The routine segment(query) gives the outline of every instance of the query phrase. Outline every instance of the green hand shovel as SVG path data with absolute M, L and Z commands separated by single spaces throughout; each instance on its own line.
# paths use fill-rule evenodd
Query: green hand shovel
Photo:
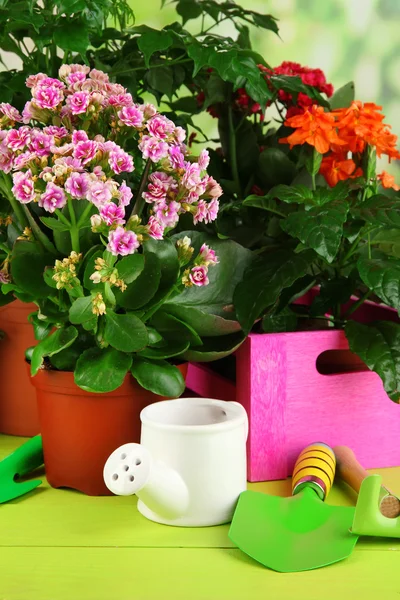
M 244 552 L 267 567 L 280 572 L 292 572 L 309 570 L 328 565 L 342 560 L 350 555 L 359 537 L 350 532 L 354 515 L 354 508 L 326 505 L 323 501 L 329 492 L 332 484 L 335 472 L 335 456 L 330 447 L 323 444 L 315 444 L 305 448 L 298 458 L 294 470 L 292 484 L 292 498 L 282 498 L 252 491 L 243 492 L 239 499 L 229 533 L 230 539 Z
M 0 462 L 0 503 L 4 503 L 23 495 L 31 491 L 41 484 L 41 480 L 35 480 L 18 483 L 15 480 L 16 477 L 21 477 L 28 474 L 43 464 L 42 440 L 40 434 L 29 440 Z

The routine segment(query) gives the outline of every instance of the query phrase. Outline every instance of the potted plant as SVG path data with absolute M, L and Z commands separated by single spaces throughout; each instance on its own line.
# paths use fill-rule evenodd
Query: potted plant
M 220 185 L 207 173 L 208 153 L 204 150 L 197 159 L 189 154 L 184 143 L 185 131 L 159 112 L 153 104 L 137 104 L 121 85 L 111 83 L 106 73 L 76 64 L 61 66 L 58 80 L 38 73 L 27 80 L 32 96 L 20 115 L 12 106 L 3 104 L 2 156 L 1 171 L 8 200 L 24 229 L 8 253 L 10 283 L 2 284 L 3 293 L 15 292 L 34 302 L 38 309 L 31 319 L 38 343 L 28 354 L 33 382 L 37 390 L 47 476 L 52 485 L 73 487 L 89 494 L 107 494 L 101 472 L 107 456 L 115 447 L 139 437 L 139 409 L 161 397 L 177 397 L 183 392 L 185 366 L 179 365 L 190 350 L 204 345 L 210 359 L 213 353 L 224 356 L 236 348 L 245 339 L 231 309 L 233 290 L 251 260 L 250 253 L 231 241 L 212 240 L 200 232 L 172 233 L 181 215 L 191 216 L 194 224 L 216 220 Z
M 219 216 L 215 224 L 219 234 L 236 239 L 253 248 L 257 258 L 247 270 L 234 295 L 236 314 L 246 333 L 253 332 L 236 354 L 236 396 L 248 409 L 251 422 L 249 469 L 251 480 L 286 477 L 290 472 L 297 451 L 313 437 L 323 435 L 330 442 L 351 444 L 369 467 L 397 465 L 400 457 L 395 442 L 398 433 L 400 414 L 382 390 L 382 383 L 391 400 L 399 402 L 397 345 L 399 336 L 397 285 L 399 220 L 398 189 L 391 174 L 376 171 L 376 156 L 397 159 L 396 138 L 385 123 L 380 107 L 354 100 L 354 85 L 348 84 L 333 94 L 321 71 L 314 71 L 293 63 L 284 63 L 274 70 L 259 66 L 268 81 L 276 77 L 293 78 L 292 85 L 278 92 L 274 100 L 276 104 L 275 126 L 249 96 L 233 96 L 233 106 L 226 108 L 229 97 L 211 109 L 221 121 L 230 112 L 234 126 L 227 130 L 220 122 L 222 151 L 217 153 L 211 166 L 224 188 Z M 246 128 L 258 154 L 257 168 L 250 173 L 238 159 L 237 123 Z M 197 369 L 190 384 L 198 392 L 206 385 L 220 388 L 222 398 L 233 392 L 232 383 L 224 389 L 220 378 L 210 371 Z M 347 417 L 349 404 L 357 415 L 357 427 L 351 426 Z M 317 88 L 314 95 L 300 90 L 307 81 Z M 321 92 L 328 96 L 321 101 L 315 94 Z M 240 136 L 240 146 L 247 146 Z

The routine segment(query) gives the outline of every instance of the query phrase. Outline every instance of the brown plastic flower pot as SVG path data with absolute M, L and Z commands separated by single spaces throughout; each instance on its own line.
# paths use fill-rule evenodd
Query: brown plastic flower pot
M 26 369 L 25 352 L 27 348 L 37 343 L 34 337 L 33 327 L 28 321 L 28 315 L 38 308 L 33 304 L 27 304 L 15 299 L 15 301 L 0 308 L 0 330 L 4 332 L 4 337 L 0 341 L 0 379 L 1 383 L 0 402 L 0 432 L 4 434 L 24 436 L 33 436 L 40 432 L 35 391 L 31 383 L 30 376 Z
M 49 484 L 54 488 L 64 487 L 73 488 L 91 496 L 111 495 L 103 480 L 103 467 L 108 457 L 118 446 L 130 442 L 140 442 L 140 412 L 146 406 L 157 401 L 164 399 L 140 387 L 131 375 L 127 375 L 122 385 L 115 391 L 102 394 L 86 392 L 75 384 L 73 373 L 48 370 L 40 370 L 38 374 L 31 380 L 36 389 L 43 446 L 46 475 Z M 187 372 L 187 363 L 179 366 L 184 378 Z

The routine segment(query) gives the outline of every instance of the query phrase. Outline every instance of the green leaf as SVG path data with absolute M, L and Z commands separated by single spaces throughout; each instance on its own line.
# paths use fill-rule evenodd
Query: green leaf
M 297 238 L 305 245 L 313 249 L 328 262 L 333 262 L 338 252 L 343 233 L 343 226 L 346 220 L 349 206 L 346 202 L 338 201 L 322 207 L 314 208 L 308 211 L 302 210 L 290 214 L 281 224 L 282 229 L 292 236 Z
M 195 19 L 202 15 L 203 9 L 196 0 L 179 0 L 176 7 L 176 11 L 182 18 L 183 25 L 189 20 Z
M 185 388 L 185 382 L 181 373 L 177 367 L 170 364 L 166 361 L 159 361 L 135 357 L 131 369 L 131 373 L 141 386 L 157 395 L 168 397 L 179 397 L 183 392 Z
M 20 240 L 14 244 L 13 253 L 11 261 L 11 274 L 13 282 L 24 292 L 36 298 L 45 298 L 51 293 L 51 289 L 46 283 L 43 276 L 46 266 L 54 266 L 54 256 L 47 254 L 43 254 L 36 243 Z
M 382 229 L 372 236 L 372 244 L 382 252 L 387 255 L 393 256 L 400 259 L 400 229 Z
M 345 333 L 349 343 L 350 350 L 359 356 L 371 370 L 375 371 L 382 379 L 384 387 L 390 398 L 392 400 L 398 403 L 400 400 L 400 325 L 393 322 L 378 321 L 370 325 L 361 324 L 354 321 L 349 321 L 345 328 Z
M 349 107 L 355 98 L 355 89 L 354 82 L 350 81 L 350 82 L 337 89 L 329 100 L 331 110 Z
M 355 217 L 360 218 L 372 225 L 382 225 L 388 228 L 400 228 L 400 202 L 381 194 L 371 197 L 361 204 L 352 209 L 352 213 Z
M 194 62 L 194 68 L 192 76 L 195 77 L 200 70 L 205 66 L 209 66 L 210 58 L 212 54 L 215 50 L 211 47 L 203 45 L 194 38 L 193 37 L 187 47 L 187 51 L 188 55 Z
M 271 333 L 292 332 L 296 330 L 297 324 L 297 315 L 289 308 L 287 307 L 277 314 L 267 315 L 263 317 L 262 322 L 262 331 L 265 333 Z
M 45 339 L 49 334 L 52 328 L 53 328 L 53 324 L 46 319 L 39 319 L 39 312 L 34 312 L 29 315 L 28 320 L 33 325 L 35 339 L 40 341 Z
M 64 13 L 68 15 L 83 11 L 87 6 L 86 0 L 56 0 L 56 5 L 58 6 L 60 15 Z
M 160 345 L 154 348 L 149 347 L 139 352 L 138 351 L 138 356 L 143 358 L 156 359 L 157 360 L 180 356 L 188 349 L 190 344 L 189 341 L 181 340 L 177 341 L 169 341 L 163 345 Z
M 278 205 L 277 201 L 267 196 L 250 195 L 244 199 L 243 203 L 244 205 L 262 209 L 275 214 L 284 218 L 286 215 L 284 211 L 284 208 Z
M 289 204 L 294 203 L 299 204 L 312 203 L 313 194 L 312 190 L 303 185 L 295 185 L 291 186 L 285 185 L 278 185 L 269 191 L 266 197 L 272 199 L 277 198 L 282 201 Z
M 392 259 L 379 259 L 375 258 L 371 259 L 364 258 L 360 258 L 357 263 L 357 267 L 361 278 L 365 285 L 376 294 L 378 295 L 380 299 L 388 305 L 400 311 L 400 261 Z
M 31 361 L 31 372 L 32 376 L 36 375 L 42 365 L 44 357 L 50 357 L 71 345 L 78 336 L 78 330 L 72 326 L 68 326 L 68 327 L 56 330 L 53 334 L 42 340 L 33 350 Z
M 172 315 L 162 311 L 159 311 L 153 315 L 151 322 L 157 331 L 166 339 L 176 341 L 178 340 L 189 341 L 191 346 L 197 346 L 202 345 L 202 341 L 196 330 L 187 323 Z
M 157 240 L 149 239 L 143 245 L 145 257 L 150 253 L 156 255 L 161 267 L 160 278 L 160 290 L 170 289 L 174 285 L 176 284 L 180 270 L 178 255 L 175 245 L 170 239 Z
M 259 156 L 258 162 L 257 177 L 264 189 L 268 189 L 279 184 L 290 184 L 296 174 L 296 166 L 287 156 L 283 151 L 278 148 L 270 147 L 262 151 Z
M 74 371 L 78 359 L 85 350 L 94 345 L 94 340 L 92 335 L 82 331 L 78 332 L 78 336 L 75 340 L 72 345 L 54 355 L 50 359 L 51 365 L 57 369 L 63 371 Z
M 318 104 L 329 108 L 329 102 L 319 93 L 315 87 L 304 84 L 300 77 L 288 75 L 274 75 L 270 77 L 270 81 L 276 90 L 283 90 L 292 93 L 296 96 L 300 92 L 305 94 L 311 98 L 317 100 Z
M 40 220 L 49 228 L 53 230 L 62 231 L 69 231 L 70 228 L 66 225 L 57 219 L 56 218 L 48 217 L 41 217 Z
M 95 315 L 93 313 L 92 296 L 84 296 L 76 299 L 72 304 L 69 311 L 69 318 L 71 323 L 76 324 L 82 324 L 88 321 L 92 320 Z
M 144 267 L 141 273 L 133 282 L 129 284 L 124 292 L 117 290 L 115 294 L 118 304 L 124 308 L 134 310 L 146 305 L 155 295 L 159 287 L 161 276 L 161 266 L 158 257 L 153 252 L 144 253 Z
M 77 52 L 84 56 L 90 44 L 89 37 L 89 30 L 82 20 L 75 19 L 71 22 L 66 18 L 61 18 L 57 27 L 54 32 L 54 43 L 62 49 L 68 51 Z
M 308 172 L 311 176 L 316 176 L 319 171 L 321 165 L 322 159 L 322 154 L 316 151 L 315 148 L 312 148 L 310 153 L 306 157 L 304 163 L 306 168 Z
M 139 318 L 132 314 L 117 314 L 109 309 L 105 316 L 105 320 L 104 339 L 112 346 L 118 350 L 125 352 L 136 352 L 143 349 L 148 344 L 149 339 L 146 327 Z
M 238 349 L 245 339 L 245 335 L 241 332 L 237 332 L 227 336 L 217 337 L 203 338 L 203 346 L 196 348 L 190 348 L 182 355 L 186 360 L 194 362 L 209 362 L 227 357 Z
M 173 71 L 171 67 L 165 66 L 161 66 L 150 69 L 146 75 L 147 80 L 150 87 L 162 94 L 166 94 L 167 96 L 171 97 L 173 90 L 174 79 L 173 78 Z
M 168 49 L 173 44 L 173 37 L 168 31 L 164 30 L 158 31 L 150 28 L 148 31 L 142 33 L 138 39 L 138 46 L 144 56 L 146 68 L 148 66 L 152 55 L 157 52 Z
M 337 278 L 322 282 L 319 293 L 314 300 L 309 311 L 311 316 L 321 316 L 328 312 L 339 304 L 342 305 L 349 301 L 356 287 L 356 281 L 350 277 L 337 277 Z
M 82 389 L 89 392 L 100 393 L 104 393 L 113 391 L 121 386 L 127 373 L 131 367 L 132 361 L 131 356 L 127 354 L 110 347 L 103 349 L 95 347 L 84 351 L 78 360 L 75 367 L 74 378 L 75 383 Z
M 54 289 L 56 289 L 57 285 L 57 283 L 53 278 L 54 272 L 54 268 L 50 267 L 46 267 L 43 274 L 43 278 L 46 284 L 50 287 Z
M 314 252 L 309 250 L 296 255 L 288 250 L 283 250 L 270 256 L 268 260 L 260 259 L 247 269 L 242 280 L 235 290 L 234 301 L 237 317 L 245 333 L 249 333 L 254 323 L 266 308 L 275 304 L 283 290 L 293 285 L 295 281 L 303 277 L 308 273 L 311 264 L 315 258 Z
M 121 259 L 116 265 L 118 272 L 120 278 L 127 284 L 132 283 L 140 275 L 144 268 L 144 256 L 140 254 L 135 253 L 127 256 Z

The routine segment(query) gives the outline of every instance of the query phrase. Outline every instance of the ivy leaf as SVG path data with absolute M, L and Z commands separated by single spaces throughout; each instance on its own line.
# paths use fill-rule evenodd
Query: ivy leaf
M 185 388 L 185 382 L 181 373 L 177 367 L 168 363 L 167 361 L 163 360 L 158 361 L 144 358 L 135 357 L 131 367 L 131 372 L 133 376 L 143 388 L 148 390 L 157 395 L 175 398 L 180 396 L 183 392 Z
M 264 29 L 270 30 L 277 34 L 279 30 L 277 24 L 277 19 L 270 15 L 253 12 L 252 14 L 253 18 L 253 21 L 255 25 Z
M 147 330 L 142 321 L 136 316 L 132 314 L 118 314 L 108 309 L 105 318 L 104 339 L 112 346 L 118 350 L 125 352 L 136 352 L 146 347 L 149 341 Z
M 146 75 L 147 80 L 151 88 L 157 91 L 170 97 L 172 94 L 174 81 L 173 78 L 173 72 L 171 68 L 166 66 L 161 66 L 150 69 Z
M 382 194 L 378 194 L 371 197 L 361 204 L 352 209 L 352 213 L 355 217 L 360 218 L 372 225 L 382 225 L 388 228 L 400 228 L 400 202 L 392 199 Z
M 44 357 L 50 357 L 71 345 L 74 342 L 78 335 L 78 330 L 72 325 L 65 328 L 59 329 L 52 334 L 41 341 L 34 348 L 31 359 L 31 372 L 32 376 L 36 375 L 42 365 Z
M 193 60 L 194 64 L 194 68 L 192 76 L 195 77 L 201 69 L 205 66 L 209 66 L 210 57 L 212 52 L 214 51 L 212 47 L 209 47 L 200 43 L 193 37 L 187 47 L 187 52 L 189 57 Z
M 234 303 L 236 310 L 236 314 L 245 334 L 249 333 L 254 323 L 266 308 L 275 305 L 283 290 L 293 285 L 295 281 L 306 275 L 315 257 L 314 252 L 310 250 L 297 254 L 287 250 L 283 250 L 271 256 L 268 260 L 260 259 L 248 268 L 244 274 L 243 278 L 236 288 L 234 295 Z
M 96 393 L 104 393 L 113 391 L 121 386 L 127 373 L 128 373 L 132 363 L 132 359 L 130 355 L 119 351 L 111 347 L 104 349 L 94 347 L 84 351 L 77 361 L 74 373 L 74 381 L 83 390 Z
M 270 81 L 276 90 L 283 90 L 296 95 L 301 92 L 314 99 L 317 100 L 318 104 L 329 108 L 329 102 L 312 86 L 307 85 L 303 83 L 300 77 L 287 75 L 274 75 L 270 77 Z
M 379 259 L 375 258 L 371 259 L 364 258 L 360 258 L 357 263 L 357 267 L 361 278 L 365 285 L 375 293 L 384 303 L 400 311 L 400 261 L 391 259 Z
M 72 22 L 65 17 L 60 19 L 59 24 L 54 32 L 54 43 L 62 49 L 68 51 L 76 52 L 84 56 L 90 44 L 89 35 L 89 30 L 83 21 L 75 19 Z
M 191 19 L 195 19 L 202 15 L 203 9 L 196 0 L 179 0 L 176 7 L 176 11 L 182 18 L 182 23 L 184 24 Z
M 400 399 L 400 325 L 394 322 L 378 321 L 370 325 L 366 325 L 353 321 L 349 321 L 345 328 L 345 333 L 349 343 L 350 350 L 359 356 L 371 370 L 376 372 L 382 379 L 385 390 L 393 401 L 399 403 Z
M 146 31 L 142 32 L 138 39 L 138 46 L 144 56 L 146 68 L 148 66 L 152 55 L 156 52 L 168 49 L 173 44 L 173 37 L 168 31 L 164 30 L 158 31 L 153 29 L 149 29 Z
M 57 0 L 55 2 L 59 9 L 60 14 L 66 13 L 64 14 L 69 15 L 79 12 L 83 11 L 87 6 L 86 0 Z
M 349 107 L 355 98 L 355 89 L 354 82 L 350 81 L 350 82 L 344 85 L 335 91 L 333 95 L 329 100 L 331 110 Z
M 313 249 L 328 262 L 333 262 L 338 251 L 343 233 L 343 226 L 346 220 L 349 207 L 347 203 L 339 201 L 320 207 L 314 208 L 308 211 L 302 210 L 290 214 L 281 224 L 282 229 L 292 236 L 297 238 L 306 246 Z

